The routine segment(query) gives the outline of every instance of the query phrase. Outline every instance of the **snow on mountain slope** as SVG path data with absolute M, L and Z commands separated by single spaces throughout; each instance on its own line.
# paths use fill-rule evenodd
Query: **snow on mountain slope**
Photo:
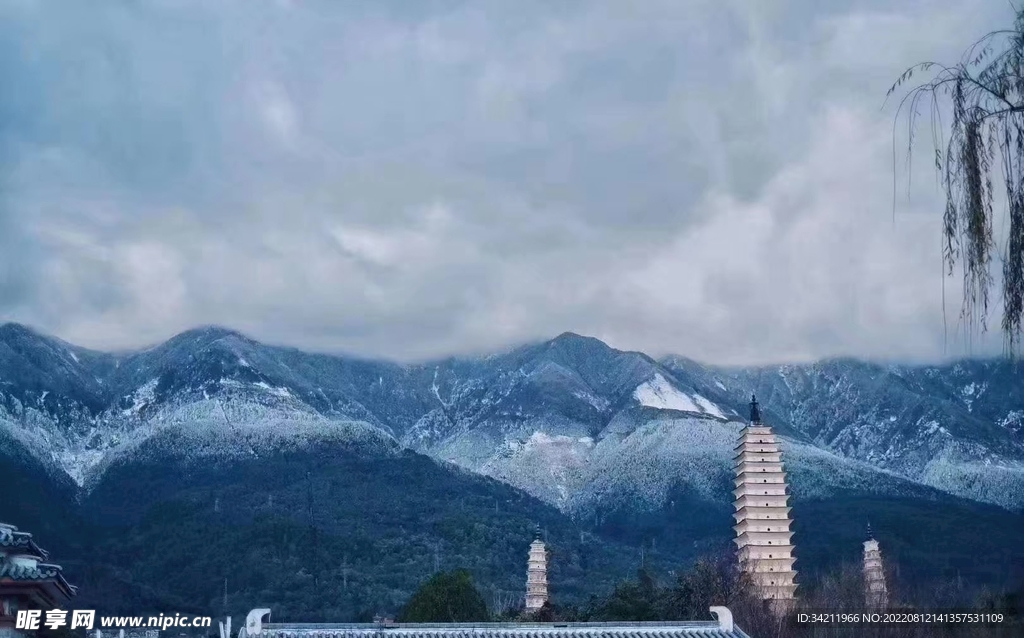
M 919 477 L 922 483 L 968 499 L 1000 505 L 1009 509 L 1019 508 L 1024 501 L 1024 464 L 1018 461 L 986 459 L 982 461 L 959 459 L 953 458 L 949 451 L 944 451 L 943 455 L 934 458 L 925 465 Z
M 731 465 L 732 449 L 742 424 L 693 418 L 646 421 L 630 431 L 613 432 L 602 438 L 595 447 L 588 467 L 586 484 L 570 505 L 570 509 L 578 511 L 610 501 L 631 502 L 637 509 L 646 510 L 655 509 L 661 505 L 672 487 L 683 485 L 698 497 L 707 500 L 724 498 L 724 502 L 731 502 Z
M 594 444 L 594 440 L 587 436 L 577 437 L 561 435 L 550 435 L 541 431 L 536 431 L 524 440 L 509 439 L 500 445 L 494 455 L 475 468 L 479 472 L 521 488 L 535 496 L 563 508 L 585 483 L 585 472 Z
M 682 490 L 696 499 L 728 503 L 732 501 L 732 452 L 743 424 L 692 417 L 647 420 L 628 427 L 620 423 L 604 432 L 599 440 L 552 435 L 537 430 L 527 440 L 508 442 L 497 455 L 472 469 L 510 483 L 567 511 L 583 513 L 610 503 L 627 503 L 639 511 L 659 510 L 673 490 Z M 782 436 L 785 467 L 790 476 L 791 493 L 806 499 L 826 498 L 838 493 L 895 494 L 910 496 L 934 496 L 934 491 L 918 486 L 904 478 Z
M 82 350 L 72 358 L 69 345 L 10 324 L 0 327 L 0 426 L 48 467 L 58 467 L 80 485 L 85 485 L 114 460 L 134 451 L 147 439 L 177 431 L 197 454 L 231 454 L 259 440 L 278 446 L 294 445 L 304 440 L 347 437 L 371 446 L 397 445 L 389 430 L 359 403 L 339 397 L 335 387 L 318 394 L 309 390 L 309 378 L 296 376 L 276 356 L 282 353 L 220 328 L 189 331 L 159 346 L 106 361 L 101 354 Z M 201 441 L 203 435 L 217 442 L 218 447 Z
M 754 392 L 762 401 L 766 418 L 780 431 L 802 438 L 825 450 L 957 495 L 1014 509 L 1024 508 L 1024 436 L 1013 425 L 1024 401 L 1024 365 L 1006 360 L 959 362 L 945 366 L 884 366 L 851 360 L 832 360 L 811 364 L 745 369 L 710 368 L 680 357 L 668 357 L 662 362 L 679 376 L 697 383 L 721 383 L 734 406 L 743 402 Z
M 188 464 L 211 459 L 255 458 L 308 449 L 323 443 L 342 444 L 364 453 L 389 455 L 397 453 L 401 448 L 390 434 L 366 422 L 331 420 L 311 410 L 294 410 L 278 404 L 204 399 L 195 402 L 168 407 L 124 440 L 106 450 L 98 462 L 83 473 L 84 484 L 87 488 L 99 480 L 110 466 L 124 461 L 148 458 Z
M 642 405 L 655 408 L 700 413 L 701 410 L 691 397 L 676 389 L 666 381 L 662 375 L 658 374 L 652 380 L 638 386 L 632 396 Z
M 180 441 L 175 448 L 181 456 L 191 458 L 216 455 L 259 454 L 269 449 L 282 449 L 318 440 L 347 441 L 376 448 L 398 447 L 397 441 L 387 432 L 369 423 L 327 417 L 289 397 L 261 388 L 230 387 L 213 398 L 206 396 L 185 396 L 157 405 L 147 402 L 147 397 L 152 397 L 152 383 L 145 385 L 135 394 L 131 408 L 110 410 L 91 420 L 87 430 L 63 429 L 37 410 L 27 410 L 22 421 L 1 420 L 0 426 L 24 443 L 40 459 L 49 464 L 59 467 L 78 484 L 84 486 L 92 482 L 111 462 L 135 452 L 149 439 L 176 433 Z

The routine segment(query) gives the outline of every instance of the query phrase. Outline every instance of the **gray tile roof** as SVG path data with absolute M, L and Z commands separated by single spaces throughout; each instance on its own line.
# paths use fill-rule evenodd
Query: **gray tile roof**
M 646 627 L 608 626 L 590 626 L 583 624 L 559 626 L 555 624 L 540 625 L 500 626 L 488 623 L 472 625 L 458 624 L 431 626 L 401 624 L 388 627 L 373 625 L 354 626 L 330 625 L 280 624 L 265 625 L 259 636 L 269 638 L 748 638 L 746 634 L 734 627 L 731 631 L 722 629 L 717 622 L 692 622 L 688 623 L 652 623 Z
M 43 564 L 29 567 L 8 562 L 0 562 L 0 578 L 7 578 L 26 581 L 31 580 L 48 580 L 57 578 L 60 573 L 60 567 L 55 565 Z
M 30 533 L 18 531 L 15 526 L 0 522 L 0 550 L 9 549 L 14 551 L 0 551 L 0 579 L 8 579 L 18 581 L 56 581 L 67 595 L 74 596 L 77 592 L 77 587 L 67 582 L 59 565 L 39 562 L 34 566 L 30 567 L 15 564 L 11 561 L 5 559 L 4 555 L 9 553 L 30 555 L 40 559 L 45 560 L 48 556 L 47 552 L 35 544 Z
M 17 531 L 16 527 L 8 524 L 0 523 L 0 547 L 16 548 L 34 556 L 45 559 L 48 557 L 48 553 L 33 542 L 31 533 Z
M 239 633 L 238 638 L 546 638 L 751 638 L 732 623 L 731 614 L 725 609 L 726 618 L 715 608 L 720 621 L 670 622 L 558 623 L 451 623 L 409 624 L 401 623 L 379 624 L 340 624 L 272 623 L 253 622 L 253 618 L 260 610 L 251 611 L 245 627 Z

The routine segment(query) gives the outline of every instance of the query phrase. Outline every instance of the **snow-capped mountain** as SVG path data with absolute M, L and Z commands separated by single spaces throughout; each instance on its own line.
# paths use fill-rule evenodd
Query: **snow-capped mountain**
M 736 404 L 756 392 L 766 407 L 768 420 L 815 446 L 954 494 L 1015 509 L 1024 507 L 1024 411 L 1024 364 L 1007 360 L 963 361 L 941 366 L 886 366 L 845 359 L 799 366 L 793 365 L 746 369 L 711 368 L 680 357 L 668 357 L 662 362 L 680 378 L 695 383 L 712 383 Z
M 219 454 L 257 454 L 264 450 L 316 441 L 341 439 L 373 447 L 399 449 L 390 429 L 359 404 L 348 399 L 338 378 L 326 391 L 317 387 L 316 356 L 301 355 L 303 363 L 315 369 L 298 374 L 288 368 L 290 351 L 275 351 L 233 332 L 214 327 L 186 332 L 153 349 L 127 354 L 94 353 L 36 333 L 15 323 L 0 327 L 0 427 L 52 469 L 64 472 L 80 485 L 86 485 L 119 457 L 152 449 L 155 441 L 164 441 L 160 453 L 190 458 Z
M 766 417 L 783 437 L 794 494 L 817 498 L 838 491 L 929 496 L 929 487 L 1016 510 L 1024 506 L 1024 386 L 1019 363 L 967 361 L 945 366 L 882 366 L 849 360 L 755 369 L 721 369 L 672 356 L 659 362 L 641 353 L 616 351 L 596 339 L 566 333 L 550 341 L 483 358 L 454 359 L 412 366 L 317 354 L 262 344 L 222 327 L 191 330 L 145 351 L 113 354 L 85 350 L 12 323 L 0 327 L 0 429 L 52 468 L 87 486 L 119 459 L 156 451 L 193 459 L 214 455 L 253 455 L 310 441 L 339 440 L 381 451 L 409 449 L 500 479 L 579 516 L 618 501 L 643 510 L 660 508 L 682 487 L 695 498 L 728 499 L 731 449 L 753 391 L 762 399 Z

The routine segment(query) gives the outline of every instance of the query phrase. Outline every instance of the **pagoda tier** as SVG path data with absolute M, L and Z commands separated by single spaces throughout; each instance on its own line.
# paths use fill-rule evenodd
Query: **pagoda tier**
M 749 448 L 757 449 L 759 447 L 763 447 L 767 449 L 778 445 L 775 435 L 755 434 L 747 433 L 746 429 L 741 433 L 741 437 L 733 450 L 737 453 Z
M 747 572 L 751 574 L 781 574 L 793 572 L 793 567 L 796 559 L 791 556 L 782 558 L 776 557 L 770 559 L 766 558 L 759 559 L 755 563 Z
M 738 535 L 734 542 L 741 548 L 747 547 L 774 546 L 790 546 L 793 534 L 793 531 L 781 531 L 763 532 L 745 531 Z
M 752 582 L 758 585 L 763 586 L 781 587 L 790 586 L 794 586 L 797 584 L 792 580 L 796 572 L 791 571 L 787 572 L 772 572 L 765 570 L 748 570 L 744 570 Z
M 769 450 L 769 448 L 777 448 L 778 445 L 769 445 L 755 444 L 753 445 L 743 445 L 743 449 L 736 453 L 736 456 L 732 457 L 732 467 L 736 467 L 737 463 L 743 460 L 753 461 L 756 463 L 782 463 L 782 453 L 777 450 Z
M 757 402 L 754 398 L 751 403 L 751 423 L 741 431 L 734 458 L 734 528 L 740 566 L 754 589 L 755 594 L 766 600 L 779 601 L 783 606 L 794 599 L 796 588 L 793 550 L 789 498 L 779 441 L 771 428 L 761 423 Z
M 779 466 L 781 462 L 781 457 L 777 460 L 772 460 L 762 457 L 753 457 L 749 455 L 745 455 L 734 464 L 733 469 L 736 474 L 745 473 L 770 473 L 781 472 Z
M 734 531 L 739 535 L 748 531 L 760 532 L 783 531 L 789 531 L 790 520 L 784 519 L 749 519 L 745 519 L 733 526 Z
M 740 509 L 751 508 L 787 509 L 788 494 L 751 494 L 747 493 L 737 497 L 734 501 L 734 506 Z
M 785 484 L 786 473 L 782 470 L 770 472 L 753 472 L 745 471 L 737 474 L 734 480 L 734 486 L 738 487 L 744 484 L 767 484 L 776 483 Z
M 739 523 L 746 519 L 763 520 L 790 520 L 789 515 L 791 507 L 759 507 L 743 506 L 733 514 L 735 520 Z
M 758 546 L 752 545 L 747 545 L 738 550 L 738 557 L 740 561 L 744 561 L 754 559 L 763 559 L 792 558 L 792 552 L 794 548 L 792 545 L 762 545 Z
M 744 483 L 732 490 L 735 498 L 739 498 L 743 496 L 772 495 L 783 495 L 787 492 L 785 483 L 762 483 L 750 484 Z
M 752 440 L 740 439 L 739 443 L 735 445 L 732 450 L 735 454 L 731 457 L 734 459 L 745 452 L 752 452 L 756 454 L 771 454 L 778 451 L 778 440 L 770 440 L 765 435 L 761 436 L 754 436 Z

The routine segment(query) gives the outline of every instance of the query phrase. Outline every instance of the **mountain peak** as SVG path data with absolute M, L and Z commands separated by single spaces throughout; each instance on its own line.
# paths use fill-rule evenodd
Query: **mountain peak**
M 610 347 L 598 338 L 579 334 L 569 331 L 565 331 L 552 339 L 547 343 L 552 344 L 567 344 L 592 346 L 599 346 L 610 349 Z
M 57 337 L 45 334 L 29 326 L 15 322 L 8 322 L 0 325 L 0 341 L 18 349 L 26 347 L 54 349 L 67 352 L 77 361 L 76 350 L 79 354 L 91 352 L 86 349 L 68 343 Z
M 234 337 L 246 341 L 250 341 L 250 339 L 238 331 L 218 325 L 205 325 L 192 328 L 179 333 L 167 341 L 180 343 L 182 342 L 193 341 L 210 342 L 229 337 Z
M 15 322 L 6 322 L 0 325 L 0 339 L 15 337 L 23 337 L 46 338 L 44 335 L 23 324 Z

